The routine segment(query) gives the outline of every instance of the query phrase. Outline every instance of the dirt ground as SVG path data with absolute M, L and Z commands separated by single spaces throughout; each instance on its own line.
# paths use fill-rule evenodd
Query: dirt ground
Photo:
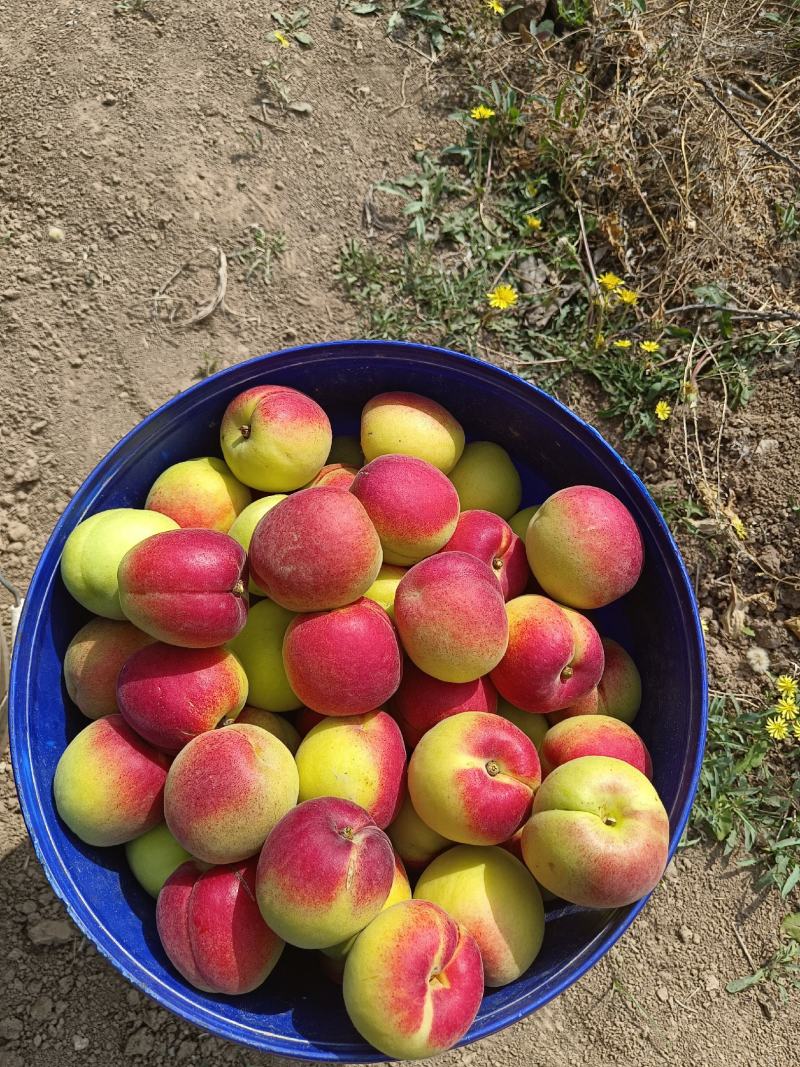
M 333 284 L 338 248 L 361 227 L 362 200 L 371 181 L 408 170 L 412 150 L 446 136 L 446 111 L 436 107 L 436 78 L 418 52 L 386 39 L 378 22 L 357 18 L 328 0 L 312 7 L 313 49 L 283 53 L 290 100 L 311 105 L 260 126 L 258 70 L 278 48 L 268 40 L 270 6 L 245 0 L 223 6 L 203 0 L 150 0 L 151 17 L 115 12 L 112 0 L 0 0 L 0 482 L 2 568 L 23 590 L 55 520 L 90 467 L 136 422 L 203 371 L 290 343 L 353 336 L 357 325 Z M 603 962 L 547 1009 L 482 1044 L 442 1056 L 441 1065 L 494 1064 L 713 1067 L 788 1067 L 797 1061 L 797 1003 L 783 1008 L 753 991 L 731 997 L 723 986 L 750 969 L 734 932 L 738 930 L 757 962 L 771 953 L 784 907 L 774 893 L 756 898 L 748 879 L 699 846 L 680 853 L 641 918 Z M 209 1038 L 157 1008 L 125 983 L 65 919 L 27 843 L 7 756 L 0 764 L 0 938 L 7 958 L 0 965 L 0 1067 L 53 1067 L 69 1062 L 114 1067 L 128 1062 L 255 1065 L 268 1059 Z M 721 475 L 764 558 L 778 569 L 791 518 L 787 498 L 800 499 L 797 441 L 800 436 L 796 380 L 787 366 L 764 371 L 752 402 L 727 423 Z M 700 600 L 707 616 L 714 687 L 745 691 L 755 682 L 745 656 L 754 639 L 779 670 L 797 660 L 798 650 L 784 630 L 753 604 L 753 639 L 727 639 L 720 626 L 728 588 L 700 575 Z M 246 280 L 232 261 L 224 307 L 194 329 L 173 328 L 164 318 L 181 319 L 214 290 L 214 270 L 174 274 L 186 263 L 214 264 L 212 248 L 237 249 L 253 224 L 287 236 L 269 285 Z M 677 424 L 661 443 L 619 446 L 652 486 L 675 476 L 683 444 Z M 562 396 L 591 418 L 598 405 L 581 382 L 565 383 Z M 692 537 L 683 539 L 690 567 L 700 561 Z M 156 308 L 152 295 L 166 285 Z

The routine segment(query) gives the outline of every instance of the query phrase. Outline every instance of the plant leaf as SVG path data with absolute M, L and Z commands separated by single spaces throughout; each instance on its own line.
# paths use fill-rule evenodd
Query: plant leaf
M 782 933 L 793 941 L 800 942 L 800 912 L 796 912 L 784 917 L 781 923 L 781 929 Z
M 350 10 L 353 14 L 361 16 L 370 15 L 378 13 L 380 9 L 378 3 L 366 2 L 358 2 L 350 5 Z
M 296 30 L 292 33 L 295 39 L 302 47 L 313 47 L 313 39 L 307 32 L 300 30 Z
M 748 976 L 739 978 L 728 983 L 725 988 L 728 993 L 734 994 L 748 989 L 761 982 L 764 978 L 766 974 L 765 969 L 761 968 L 754 973 Z
M 782 898 L 786 898 L 792 890 L 800 881 L 800 864 L 796 864 L 786 880 L 781 890 L 781 894 Z

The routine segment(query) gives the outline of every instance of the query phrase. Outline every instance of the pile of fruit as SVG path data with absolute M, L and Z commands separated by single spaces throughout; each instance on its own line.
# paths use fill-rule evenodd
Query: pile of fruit
M 134 876 L 156 898 L 157 927 L 166 956 L 189 984 L 210 993 L 243 994 L 261 985 L 288 944 L 322 953 L 326 972 L 341 983 L 347 1013 L 362 1036 L 391 1058 L 421 1058 L 452 1047 L 471 1026 L 485 988 L 512 983 L 532 965 L 544 940 L 543 895 L 598 909 L 630 904 L 654 888 L 667 860 L 669 829 L 645 745 L 631 727 L 642 695 L 638 671 L 625 649 L 600 635 L 585 613 L 627 594 L 641 574 L 644 547 L 634 519 L 620 501 L 600 488 L 572 485 L 521 511 L 521 480 L 507 452 L 489 441 L 466 444 L 461 424 L 439 404 L 412 393 L 385 393 L 363 408 L 360 440 L 333 437 L 327 414 L 309 397 L 291 388 L 262 385 L 231 401 L 221 422 L 221 458 L 199 458 L 172 465 L 154 482 L 142 509 L 114 508 L 77 525 L 64 547 L 61 575 L 72 596 L 95 615 L 71 641 L 63 664 L 68 695 L 91 722 L 69 743 L 56 768 L 53 793 L 61 818 L 78 838 L 94 846 L 123 845 Z

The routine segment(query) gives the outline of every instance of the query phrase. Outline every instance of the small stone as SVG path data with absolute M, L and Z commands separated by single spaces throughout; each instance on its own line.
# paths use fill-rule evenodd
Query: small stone
M 720 982 L 716 975 L 710 974 L 706 974 L 704 985 L 706 991 L 711 992 L 716 991 L 720 989 Z
M 50 226 L 47 233 L 48 239 L 54 242 L 63 242 L 65 238 L 65 234 L 62 228 L 55 226 Z
M 7 531 L 9 540 L 13 542 L 16 541 L 23 542 L 31 536 L 31 528 L 22 522 L 15 521 L 10 523 Z
M 65 943 L 73 939 L 74 933 L 74 928 L 71 923 L 66 920 L 53 920 L 45 919 L 28 926 L 28 936 L 35 945 L 48 946 Z
M 762 649 L 770 650 L 774 650 L 780 647 L 785 641 L 785 634 L 781 628 L 773 624 L 766 622 L 754 622 L 753 628 L 757 645 Z
M 9 1049 L 0 1050 L 0 1067 L 25 1067 L 25 1062 L 19 1054 Z
M 762 648 L 755 646 L 747 650 L 745 657 L 748 664 L 753 672 L 757 674 L 764 674 L 769 670 L 770 664 L 769 657 L 766 651 Z
M 197 1051 L 197 1043 L 189 1040 L 182 1040 L 176 1052 L 176 1058 L 179 1062 L 193 1057 Z
M 102 105 L 108 107 L 114 106 L 117 102 L 117 97 L 110 93 L 106 93 L 101 99 Z
M 138 992 L 133 989 L 129 989 L 126 994 L 126 998 L 128 1005 L 132 1007 L 136 1007 L 140 1002 L 141 998 Z
M 83 1035 L 75 1034 L 72 1040 L 74 1051 L 85 1051 L 89 1046 L 90 1042 L 88 1038 Z
M 11 1041 L 19 1040 L 23 1032 L 24 1027 L 22 1021 L 15 1017 L 11 1016 L 0 1020 L 0 1039 Z
M 37 1021 L 43 1022 L 50 1018 L 53 1012 L 53 1001 L 47 996 L 39 996 L 29 1010 L 30 1016 Z
M 30 915 L 36 912 L 36 903 L 31 900 L 23 900 L 17 906 L 18 910 L 23 914 Z M 12 531 L 18 524 L 13 523 L 9 525 L 9 535 L 11 540 L 22 540 L 22 536 L 16 536 Z
M 663 877 L 670 881 L 675 881 L 679 879 L 680 875 L 675 862 L 674 860 L 670 862 L 665 870 Z
M 669 990 L 664 986 L 660 986 L 657 991 L 657 997 L 662 1003 L 666 1003 L 669 999 Z
M 757 456 L 766 456 L 779 450 L 780 444 L 778 440 L 770 438 L 763 438 L 755 448 L 754 453 Z
M 678 935 L 680 940 L 683 944 L 687 944 L 691 942 L 693 937 L 691 929 L 686 926 L 681 926 Z
M 150 1054 L 154 1047 L 154 1036 L 150 1031 L 143 1027 L 136 1031 L 128 1040 L 125 1045 L 124 1054 L 127 1056 L 146 1056 Z

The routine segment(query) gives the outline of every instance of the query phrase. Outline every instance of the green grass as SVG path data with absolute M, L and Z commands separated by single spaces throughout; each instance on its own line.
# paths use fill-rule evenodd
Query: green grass
M 735 855 L 738 867 L 753 869 L 757 888 L 773 887 L 786 899 L 800 884 L 800 742 L 791 739 L 781 742 L 770 741 L 764 729 L 770 709 L 747 707 L 733 696 L 715 696 L 710 705 L 707 747 L 697 796 L 691 817 L 691 827 L 699 835 L 722 845 L 725 855 Z

